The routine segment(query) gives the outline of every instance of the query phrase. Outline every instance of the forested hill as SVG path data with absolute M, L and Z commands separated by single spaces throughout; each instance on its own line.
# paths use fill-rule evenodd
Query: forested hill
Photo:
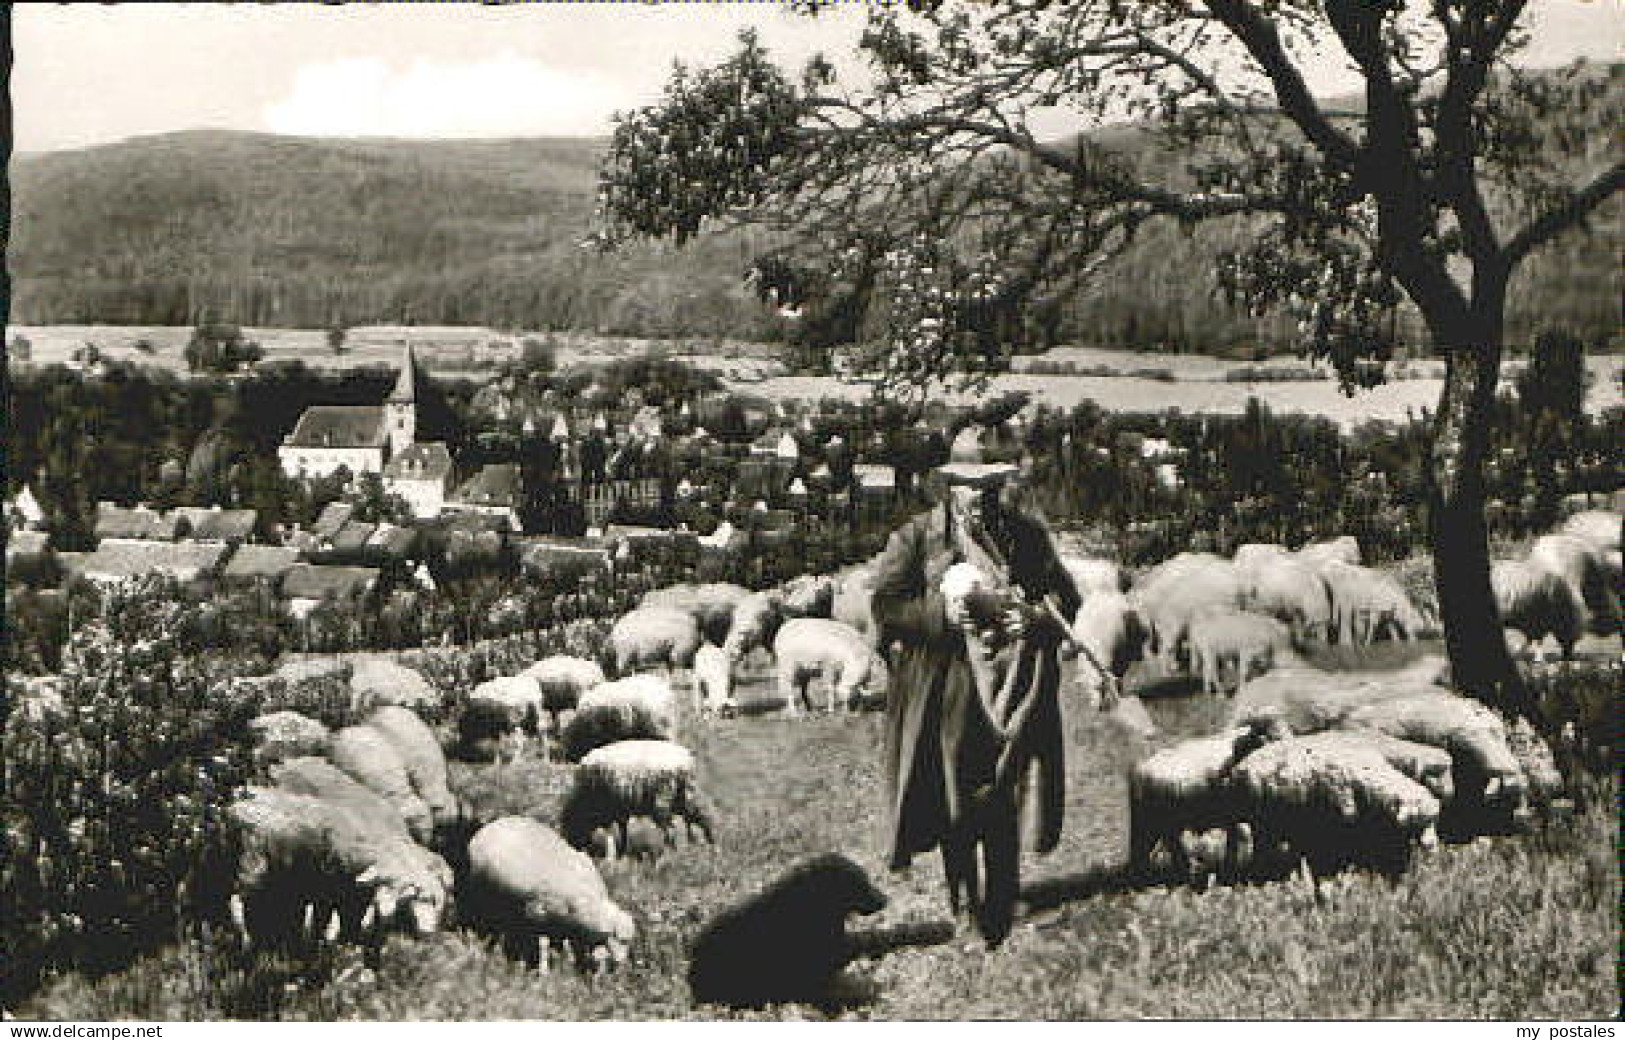
M 523 139 L 470 142 L 302 138 L 201 129 L 12 159 L 14 211 L 9 263 L 15 280 L 10 321 L 17 323 L 191 324 L 206 315 L 243 324 L 306 327 L 401 322 L 583 330 L 626 335 L 779 339 L 783 322 L 747 294 L 738 277 L 755 247 L 740 235 L 711 236 L 682 251 L 651 247 L 608 258 L 579 246 L 590 215 L 602 139 Z M 1064 339 L 1114 346 L 1216 351 L 1257 341 L 1260 331 L 1214 298 L 1213 256 L 1231 230 L 1153 228 L 1083 297 L 1068 302 L 1058 333 Z M 1606 342 L 1618 327 L 1617 233 L 1572 237 L 1532 263 L 1515 291 L 1509 331 L 1514 344 L 1544 325 L 1566 325 L 1593 343 Z M 1603 219 L 1597 227 L 1618 229 L 1618 219 Z

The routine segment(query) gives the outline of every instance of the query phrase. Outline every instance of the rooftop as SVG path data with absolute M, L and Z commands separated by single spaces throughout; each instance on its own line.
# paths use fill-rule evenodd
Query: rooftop
M 370 588 L 378 580 L 379 572 L 377 568 L 297 564 L 285 574 L 282 589 L 283 596 L 292 599 L 321 599 L 331 596 L 338 598 L 359 594 Z
M 226 565 L 222 573 L 225 578 L 251 579 L 280 577 L 298 563 L 300 552 L 298 548 L 277 546 L 243 545 L 238 548 Z
M 473 505 L 516 507 L 520 500 L 520 475 L 518 466 L 513 464 L 491 464 L 484 467 L 454 493 L 453 499 L 458 502 Z
M 194 541 L 244 541 L 252 535 L 258 516 L 257 511 L 250 509 L 228 509 L 192 507 L 178 507 L 172 512 L 186 521 L 188 530 L 184 537 Z
M 98 540 L 111 539 L 140 539 L 158 541 L 171 541 L 176 537 L 179 518 L 175 513 L 164 514 L 143 506 L 129 508 L 102 501 L 98 505 L 94 532 Z
M 452 473 L 453 461 L 445 444 L 440 442 L 413 444 L 394 456 L 384 469 L 385 478 L 438 481 L 443 481 Z
M 97 549 L 79 562 L 79 571 L 89 578 L 107 580 L 134 577 L 150 573 L 157 573 L 185 580 L 196 578 L 215 571 L 230 551 L 227 546 L 202 543 L 170 543 L 133 539 L 109 538 L 101 541 Z
M 286 446 L 309 448 L 380 448 L 387 442 L 387 436 L 383 408 L 373 405 L 315 405 L 306 409 L 292 433 L 283 441 Z

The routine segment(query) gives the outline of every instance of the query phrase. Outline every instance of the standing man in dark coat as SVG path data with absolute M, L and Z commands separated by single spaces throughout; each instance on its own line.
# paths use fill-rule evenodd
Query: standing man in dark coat
M 891 867 L 905 869 L 916 855 L 940 846 L 955 916 L 969 912 L 989 945 L 997 945 L 1009 933 L 1019 892 L 1020 809 L 1029 781 L 1036 790 L 1037 852 L 1049 853 L 1060 839 L 1064 806 L 1064 766 L 1059 698 L 1061 629 L 1043 605 L 1047 596 L 1070 619 L 1080 600 L 1043 519 L 1021 506 L 1020 470 L 1014 465 L 955 462 L 938 469 L 936 477 L 948 486 L 943 501 L 894 532 L 877 565 L 873 606 L 882 645 L 895 645 L 885 753 Z M 950 566 L 968 562 L 998 574 L 995 589 L 963 600 L 945 597 L 940 583 Z

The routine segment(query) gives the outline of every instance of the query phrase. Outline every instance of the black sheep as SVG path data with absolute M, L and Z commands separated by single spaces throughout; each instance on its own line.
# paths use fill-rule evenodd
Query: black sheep
M 827 854 L 801 863 L 753 897 L 720 913 L 702 932 L 692 950 L 688 979 L 695 1002 L 751 1007 L 790 1002 L 819 1003 L 829 999 L 837 975 L 859 952 L 845 930 L 849 913 L 872 914 L 882 910 L 888 901 L 857 864 L 840 854 Z

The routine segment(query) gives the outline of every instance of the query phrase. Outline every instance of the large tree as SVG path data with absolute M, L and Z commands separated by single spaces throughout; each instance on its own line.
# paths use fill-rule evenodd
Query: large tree
M 1449 654 L 1457 683 L 1491 703 L 1530 710 L 1503 642 L 1490 588 L 1482 470 L 1503 353 L 1503 323 L 1509 279 L 1525 257 L 1583 222 L 1622 186 L 1610 131 L 1620 123 L 1621 70 L 1583 65 L 1532 73 L 1509 61 L 1524 43 L 1525 0 L 1072 0 L 881 4 L 870 10 L 852 71 L 817 58 L 793 80 L 746 34 L 732 59 L 706 70 L 676 69 L 659 104 L 620 115 L 600 178 L 598 233 L 606 245 L 641 236 L 685 241 L 709 226 L 744 222 L 782 229 L 784 246 L 755 271 L 758 287 L 789 306 L 812 303 L 861 274 L 872 295 L 867 331 L 883 394 L 895 399 L 958 375 L 974 383 L 999 368 L 1027 313 L 1080 284 L 1154 222 L 1230 224 L 1219 283 L 1237 306 L 1295 317 L 1304 352 L 1330 360 L 1349 391 L 1381 381 L 1394 341 L 1394 308 L 1408 301 L 1447 367 L 1429 455 L 1431 533 Z M 1310 88 L 1316 72 L 1342 68 L 1364 95 L 1335 109 Z M 1049 132 L 1058 113 L 1075 120 L 1072 137 Z

